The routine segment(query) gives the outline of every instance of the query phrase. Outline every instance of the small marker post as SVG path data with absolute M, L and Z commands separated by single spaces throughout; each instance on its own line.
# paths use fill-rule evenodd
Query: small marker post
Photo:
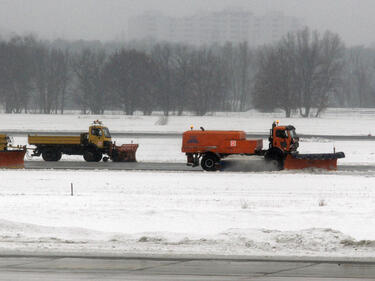
M 71 196 L 73 196 L 74 195 L 73 190 L 73 183 L 71 183 Z

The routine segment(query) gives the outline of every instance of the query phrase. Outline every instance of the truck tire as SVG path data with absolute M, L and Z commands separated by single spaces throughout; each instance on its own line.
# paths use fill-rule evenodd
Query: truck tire
M 94 153 L 90 151 L 86 151 L 83 153 L 83 157 L 86 162 L 93 162 L 94 160 Z
M 284 155 L 282 151 L 278 149 L 275 149 L 271 148 L 270 150 L 266 152 L 264 156 L 266 161 L 269 162 L 279 170 L 283 170 L 284 166 Z
M 102 159 L 102 153 L 98 152 L 95 152 L 93 155 L 94 158 L 93 159 L 94 162 L 100 162 Z
M 62 152 L 60 151 L 55 151 L 54 160 L 52 161 L 59 161 L 60 160 L 62 156 Z
M 42 153 L 42 157 L 44 161 L 57 161 L 60 159 L 57 160 L 57 154 L 55 150 L 44 150 Z M 61 154 L 60 157 L 61 159 Z
M 215 155 L 210 153 L 211 154 L 206 154 L 202 157 L 201 162 L 201 167 L 206 171 L 215 171 L 219 168 L 217 168 L 217 163 L 219 162 L 219 158 Z

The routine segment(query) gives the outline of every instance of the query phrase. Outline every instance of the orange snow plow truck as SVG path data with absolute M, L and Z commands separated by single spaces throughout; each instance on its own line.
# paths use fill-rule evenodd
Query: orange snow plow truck
M 247 140 L 245 131 L 214 131 L 204 130 L 201 126 L 201 130 L 191 130 L 183 133 L 182 152 L 186 153 L 187 159 L 187 165 L 198 166 L 200 161 L 201 167 L 207 171 L 215 171 L 220 169 L 220 160 L 230 155 L 255 155 L 264 156 L 265 160 L 273 163 L 279 169 L 291 169 L 320 168 L 329 170 L 333 170 L 337 169 L 337 159 L 346 157 L 343 152 L 319 154 L 299 154 L 297 150 L 299 146 L 299 138 L 295 131 L 295 127 L 290 125 L 286 126 L 279 126 L 278 123 L 274 122 L 270 131 L 268 149 L 263 150 L 263 139 Z

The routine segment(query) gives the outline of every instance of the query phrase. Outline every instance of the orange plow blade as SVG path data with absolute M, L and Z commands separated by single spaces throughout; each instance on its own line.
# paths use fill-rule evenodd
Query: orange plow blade
M 323 154 L 289 154 L 284 162 L 284 169 L 299 169 L 314 168 L 330 170 L 337 170 L 337 159 L 346 157 L 342 151 L 337 153 Z
M 0 151 L 0 168 L 24 168 L 24 156 L 26 152 L 26 148 L 19 150 L 10 150 Z
M 139 145 L 137 144 L 124 144 L 120 146 L 114 146 L 113 150 L 113 154 L 112 159 L 114 162 L 136 162 L 136 152 L 138 148 Z

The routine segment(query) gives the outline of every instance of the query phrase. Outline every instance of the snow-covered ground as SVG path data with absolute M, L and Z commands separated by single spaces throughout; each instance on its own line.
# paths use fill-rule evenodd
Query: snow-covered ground
M 375 174 L 371 171 L 348 175 L 343 172 L 297 172 L 219 173 L 128 172 L 122 171 L 58 171 L 0 170 L 0 249 L 4 251 L 93 252 L 116 253 L 174 253 L 234 255 L 297 255 L 320 256 L 374 256 L 375 244 L 375 190 L 373 186 Z M 241 113 L 223 113 L 208 117 L 178 116 L 169 117 L 167 125 L 159 125 L 162 121 L 160 116 L 149 117 L 116 115 L 94 116 L 70 115 L 0 115 L 0 130 L 24 131 L 85 131 L 92 120 L 101 119 L 114 132 L 134 131 L 141 132 L 181 132 L 193 125 L 213 129 L 238 129 L 256 133 L 267 133 L 272 122 L 278 118 L 282 124 L 295 124 L 297 132 L 306 134 L 359 135 L 375 134 L 375 110 L 350 110 L 330 109 L 321 118 L 313 119 L 292 118 L 284 119 L 281 114 L 267 115 L 253 112 Z M 321 152 L 344 151 L 347 158 L 338 160 L 339 165 L 354 164 L 375 164 L 375 150 L 373 141 L 342 141 L 315 138 L 301 140 L 300 153 Z M 181 151 L 181 138 L 119 138 L 116 143 L 140 143 L 137 157 L 139 161 L 166 162 L 186 162 L 185 156 Z M 81 156 L 64 156 L 63 160 L 82 161 Z M 27 144 L 26 137 L 15 137 L 15 144 Z M 74 196 L 70 196 L 70 183 L 74 185 Z
M 318 174 L 282 172 L 264 173 L 186 173 L 164 172 L 160 173 L 144 172 L 79 171 L 25 171 L 1 170 L 0 175 L 1 179 L 0 202 L 0 250 L 5 251 L 50 251 L 88 253 L 96 252 L 122 254 L 126 253 L 252 255 L 363 256 L 373 256 L 375 248 L 375 202 L 374 175 L 350 176 L 333 172 Z M 72 182 L 75 196 L 70 195 Z
M 192 124 L 197 128 L 201 126 L 207 129 L 238 130 L 243 130 L 247 132 L 267 134 L 272 124 L 275 120 L 279 120 L 281 124 L 292 124 L 297 128 L 297 132 L 304 134 L 327 135 L 375 135 L 374 118 L 375 120 L 375 110 L 365 109 L 359 110 L 337 109 L 329 109 L 319 118 L 284 118 L 282 113 L 278 113 L 268 114 L 252 111 L 241 113 L 217 113 L 212 116 L 170 116 L 165 126 L 161 116 L 147 116 L 137 115 L 133 116 L 119 115 L 51 115 L 27 114 L 4 114 L 0 115 L 0 130 L 13 131 L 25 130 L 30 132 L 35 131 L 75 131 L 79 132 L 87 130 L 89 124 L 94 120 L 100 119 L 113 132 L 182 132 L 189 129 Z

